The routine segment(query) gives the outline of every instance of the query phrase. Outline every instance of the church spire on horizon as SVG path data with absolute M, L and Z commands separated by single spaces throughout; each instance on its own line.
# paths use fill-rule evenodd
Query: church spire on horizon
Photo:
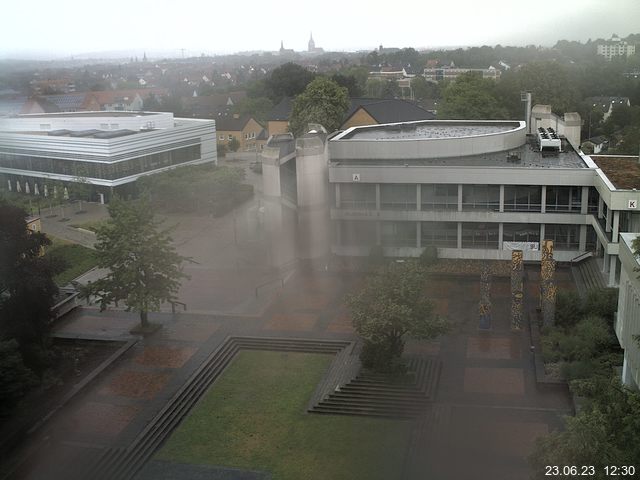
M 310 38 L 308 44 L 308 50 L 309 52 L 313 52 L 315 49 L 315 43 L 313 39 L 312 32 L 310 32 Z

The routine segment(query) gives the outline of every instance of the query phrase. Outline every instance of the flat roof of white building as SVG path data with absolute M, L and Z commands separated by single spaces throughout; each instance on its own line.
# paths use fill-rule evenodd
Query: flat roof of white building
M 547 169 L 561 168 L 566 169 L 586 169 L 591 168 L 565 138 L 558 139 L 559 150 L 543 151 L 536 135 L 527 135 L 525 121 L 493 120 L 429 120 L 368 126 L 353 127 L 331 138 L 329 142 L 331 165 L 405 166 L 516 167 Z
M 519 129 L 522 125 L 517 121 L 480 121 L 452 120 L 446 121 L 431 120 L 423 121 L 397 123 L 378 125 L 353 127 L 336 136 L 333 140 L 375 140 L 379 141 L 394 140 L 446 139 L 459 138 L 504 133 Z

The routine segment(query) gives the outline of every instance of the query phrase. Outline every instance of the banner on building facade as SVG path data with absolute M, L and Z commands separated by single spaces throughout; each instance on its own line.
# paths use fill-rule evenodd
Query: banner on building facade
M 535 251 L 539 250 L 539 242 L 525 242 L 503 241 L 503 250 L 516 250 L 531 251 Z

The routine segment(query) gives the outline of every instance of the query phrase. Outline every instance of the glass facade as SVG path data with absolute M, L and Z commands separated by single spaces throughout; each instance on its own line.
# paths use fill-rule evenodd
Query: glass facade
M 580 225 L 569 225 L 547 224 L 545 226 L 545 239 L 553 240 L 554 244 L 554 249 L 561 250 L 579 250 L 579 237 Z
M 446 248 L 457 248 L 457 222 L 421 222 L 421 243 L 422 247 L 431 246 Z
M 505 185 L 504 190 L 504 212 L 518 212 L 522 211 L 541 212 L 541 186 L 513 186 Z
M 376 244 L 377 239 L 376 226 L 376 222 L 355 220 L 353 221 L 339 221 L 340 235 L 340 244 L 344 246 L 372 246 Z
M 540 242 L 540 224 L 503 223 L 503 241 L 512 242 Z
M 13 169 L 65 175 L 98 179 L 113 180 L 191 161 L 201 159 L 201 145 L 194 145 L 161 152 L 115 162 L 95 162 L 54 158 L 18 155 L 9 153 L 0 153 L 0 167 Z
M 572 186 L 547 186 L 546 191 L 546 212 L 557 212 L 580 213 L 581 207 L 582 187 Z
M 379 238 L 381 245 L 391 247 L 418 247 L 417 230 L 420 226 L 420 247 L 458 248 L 458 226 L 461 230 L 461 246 L 466 249 L 499 250 L 500 241 L 511 242 L 541 243 L 541 225 L 537 223 L 508 223 L 501 220 L 499 215 L 490 221 L 451 221 L 457 217 L 443 213 L 434 215 L 427 212 L 458 211 L 460 192 L 461 212 L 468 212 L 500 212 L 500 185 L 471 184 L 381 184 L 340 183 L 338 196 L 336 185 L 333 190 L 333 202 L 339 197 L 341 209 L 375 210 L 377 194 L 381 212 L 385 211 L 385 220 L 341 221 L 342 235 L 341 244 L 347 246 L 372 246 Z M 542 185 L 504 185 L 504 212 L 542 212 Z M 580 213 L 582 206 L 584 186 L 547 186 L 544 192 L 545 213 Z M 545 224 L 545 237 L 553 240 L 557 250 L 578 251 L 580 246 L 580 224 Z M 599 195 L 595 188 L 589 186 L 588 213 L 597 213 Z M 418 219 L 424 211 L 426 217 L 441 217 L 443 221 L 415 221 L 413 216 L 397 216 L 393 212 L 416 212 Z M 586 251 L 595 248 L 596 238 L 592 228 L 587 228 Z M 623 212 L 620 216 L 620 231 L 629 228 L 629 218 Z M 487 214 L 479 213 L 478 220 L 484 220 Z M 473 218 L 467 214 L 459 218 Z
M 409 247 L 417 247 L 417 222 L 400 222 L 381 222 L 381 244 L 384 246 Z
M 458 184 L 423 184 L 421 187 L 421 209 L 426 211 L 431 210 L 457 210 L 458 206 Z
M 468 222 L 462 224 L 462 248 L 491 249 L 498 249 L 499 224 L 495 223 L 484 223 Z
M 376 209 L 376 184 L 344 183 L 340 185 L 340 200 L 341 208 L 346 209 Z
M 500 203 L 500 185 L 463 185 L 463 194 L 462 207 L 463 211 L 475 210 L 494 211 L 499 211 Z
M 417 190 L 416 185 L 404 184 L 380 184 L 381 210 L 417 210 Z

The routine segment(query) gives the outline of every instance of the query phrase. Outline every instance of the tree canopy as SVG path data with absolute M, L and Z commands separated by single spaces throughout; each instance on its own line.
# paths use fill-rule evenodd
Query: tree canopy
M 347 301 L 355 330 L 366 341 L 361 358 L 365 366 L 379 370 L 385 370 L 402 355 L 405 336 L 421 339 L 433 338 L 448 331 L 449 326 L 446 320 L 434 314 L 432 304 L 425 295 L 425 285 L 426 279 L 424 271 L 417 262 L 407 262 L 403 264 L 392 264 L 368 278 L 363 288 L 355 294 L 348 296 Z
M 295 98 L 290 121 L 290 129 L 296 137 L 304 134 L 308 123 L 320 123 L 330 132 L 337 130 L 340 126 L 349 107 L 349 100 L 347 88 L 341 87 L 333 81 L 326 78 L 320 77 L 311 82 L 303 92 Z
M 566 417 L 566 429 L 538 439 L 530 461 L 532 465 L 535 479 L 549 478 L 545 475 L 545 465 L 585 465 L 594 466 L 596 475 L 589 478 L 603 479 L 611 478 L 605 475 L 604 467 L 612 465 L 634 465 L 634 459 L 640 459 L 640 394 L 624 387 L 616 380 L 606 380 L 598 379 L 579 382 L 573 385 L 576 393 L 589 399 L 583 409 L 574 417 Z
M 51 308 L 58 290 L 52 278 L 61 267 L 50 259 L 41 255 L 43 248 L 51 243 L 45 234 L 28 230 L 25 219 L 27 215 L 22 209 L 0 201 L 0 277 L 0 339 L 16 339 L 20 347 L 23 356 L 28 366 L 36 370 L 42 369 L 47 362 L 43 355 L 46 349 L 46 342 L 49 322 L 51 318 Z
M 475 73 L 470 72 L 460 75 L 457 79 L 446 86 L 443 93 L 443 101 L 438 110 L 438 117 L 445 119 L 504 119 L 508 117 L 506 109 L 501 106 L 496 94 L 496 85 L 494 81 L 486 79 Z
M 316 76 L 316 75 L 303 67 L 295 63 L 289 62 L 273 70 L 265 81 L 265 88 L 266 94 L 275 105 L 284 97 L 293 97 L 303 92 L 307 86 Z
M 162 302 L 175 301 L 182 279 L 187 277 L 182 270 L 182 263 L 189 259 L 178 254 L 172 244 L 172 240 L 169 235 L 170 229 L 162 229 L 151 213 L 149 202 L 145 199 L 126 202 L 116 197 L 112 201 L 108 207 L 110 218 L 105 225 L 98 228 L 96 249 L 98 260 L 98 266 L 110 270 L 106 276 L 87 286 L 83 296 L 96 295 L 102 309 L 113 303 L 123 301 L 127 307 L 127 311 L 139 311 L 142 328 L 147 326 L 147 314 L 151 311 L 158 311 Z

